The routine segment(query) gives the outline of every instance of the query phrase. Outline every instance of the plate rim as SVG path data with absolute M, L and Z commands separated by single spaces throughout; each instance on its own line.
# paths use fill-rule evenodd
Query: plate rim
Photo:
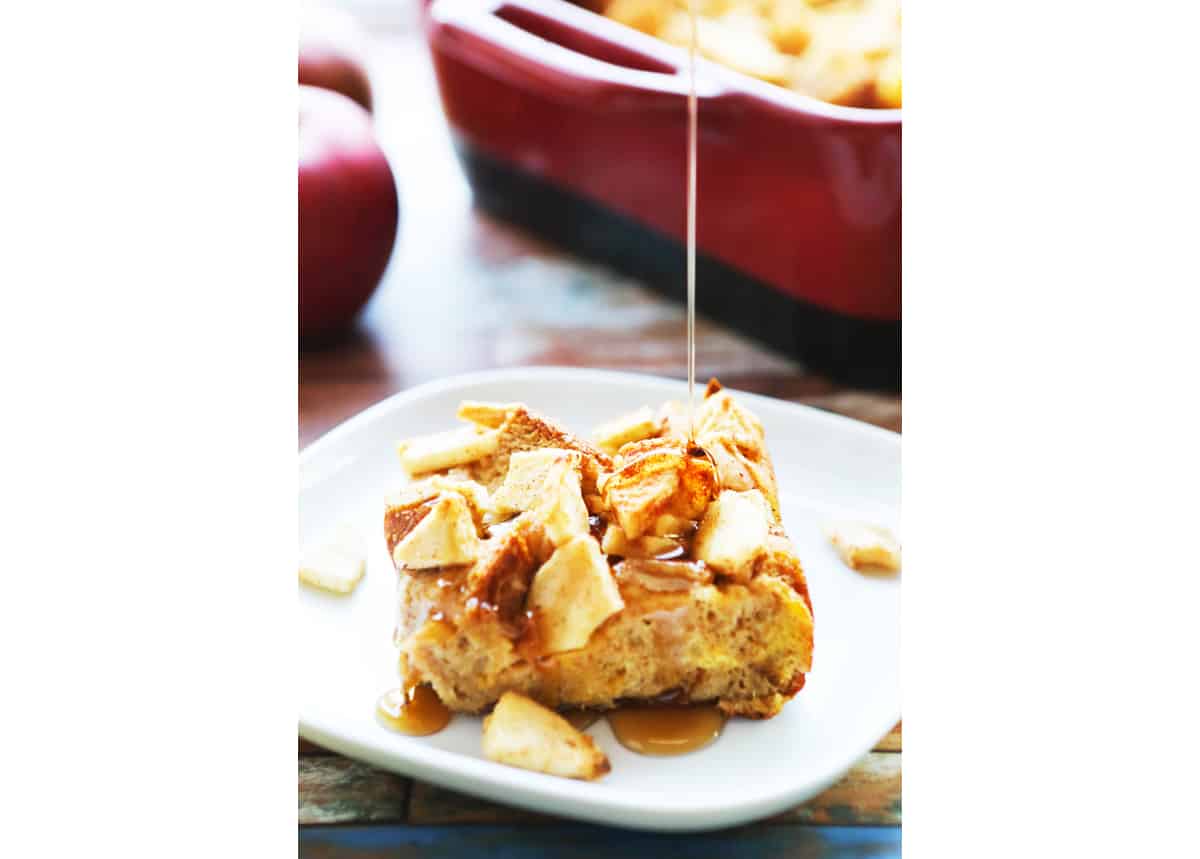
M 585 380 L 608 382 L 622 381 L 665 386 L 686 385 L 686 380 L 656 374 L 550 365 L 540 366 L 500 368 L 469 372 L 427 381 L 396 392 L 368 406 L 334 426 L 302 448 L 299 454 L 300 464 L 332 439 L 366 421 L 377 412 L 381 413 L 408 400 L 469 384 L 505 381 L 510 377 L 533 377 L 552 380 L 555 376 L 581 377 Z M 740 399 L 746 398 L 775 407 L 797 409 L 849 431 L 886 438 L 898 446 L 902 437 L 900 433 L 844 415 L 814 406 L 721 385 Z
M 666 832 L 699 832 L 747 823 L 786 810 L 830 787 L 845 775 L 902 718 L 901 694 L 871 744 L 831 769 L 831 776 L 800 781 L 786 789 L 733 801 L 715 794 L 713 803 L 671 802 L 669 797 L 655 797 L 655 805 L 646 805 L 649 796 L 645 791 L 617 793 L 599 797 L 585 794 L 589 784 L 508 767 L 443 749 L 420 745 L 392 748 L 364 745 L 341 735 L 312 714 L 298 713 L 299 736 L 343 755 L 412 778 L 532 811 L 632 829 Z M 572 381 L 624 383 L 664 388 L 686 387 L 686 380 L 646 373 L 556 366 L 494 368 L 435 379 L 396 392 L 350 416 L 304 447 L 298 455 L 298 471 L 342 436 L 410 402 L 458 388 L 482 384 L 570 377 Z M 738 398 L 767 405 L 771 409 L 795 410 L 842 432 L 857 433 L 900 448 L 900 433 L 816 407 L 728 387 Z M 455 759 L 451 769 L 443 765 L 445 755 Z M 899 665 L 895 676 L 899 685 Z

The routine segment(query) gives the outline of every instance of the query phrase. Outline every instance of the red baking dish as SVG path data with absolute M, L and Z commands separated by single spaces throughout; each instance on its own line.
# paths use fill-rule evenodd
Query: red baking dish
M 590 256 L 607 261 L 676 296 L 684 296 L 687 52 L 563 0 L 434 0 L 427 10 L 427 34 L 446 116 L 479 205 Z M 901 111 L 849 108 L 826 104 L 698 58 L 698 306 L 706 314 L 734 325 L 846 381 L 893 387 L 899 384 L 900 321 Z

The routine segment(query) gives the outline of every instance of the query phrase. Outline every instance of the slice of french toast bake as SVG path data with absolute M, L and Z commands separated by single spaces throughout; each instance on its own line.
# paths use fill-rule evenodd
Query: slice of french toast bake
M 452 711 L 486 711 L 507 691 L 519 692 L 552 708 L 610 708 L 621 702 L 669 697 L 678 702 L 715 702 L 726 714 L 770 718 L 800 689 L 811 666 L 814 624 L 804 571 L 780 522 L 776 483 L 761 423 L 713 379 L 696 411 L 694 438 L 681 404 L 642 409 L 597 429 L 590 443 L 521 404 L 461 403 L 459 430 L 398 442 L 398 456 L 411 481 L 386 502 L 383 530 L 400 579 L 396 640 L 402 671 L 410 680 L 428 682 Z

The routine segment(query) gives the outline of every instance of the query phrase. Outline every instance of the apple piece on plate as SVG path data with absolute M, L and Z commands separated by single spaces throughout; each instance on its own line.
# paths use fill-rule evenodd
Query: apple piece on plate
M 485 757 L 495 762 L 561 777 L 592 780 L 609 772 L 611 768 L 609 761 L 590 736 L 579 731 L 564 718 L 527 697 L 515 692 L 506 692 L 483 722 L 482 746 Z
M 364 575 L 366 562 L 365 553 L 365 542 L 360 534 L 348 525 L 342 525 L 335 532 L 331 540 L 320 544 L 304 553 L 299 564 L 299 579 L 307 584 L 337 594 L 350 594 Z
M 338 92 L 360 104 L 366 111 L 371 111 L 373 106 L 372 91 L 365 64 L 365 39 L 361 28 L 354 17 L 342 9 L 321 4 L 306 4 L 301 7 L 299 25 L 298 82 L 303 85 L 315 86 Z
M 386 157 L 376 141 L 371 117 L 361 106 L 339 93 L 315 87 L 299 86 L 298 228 L 299 232 L 299 330 L 301 341 L 323 340 L 347 327 L 374 291 L 391 256 L 399 220 L 399 202 L 393 175 Z
M 846 565 L 855 570 L 873 567 L 892 572 L 899 571 L 901 564 L 901 548 L 899 542 L 891 532 L 885 528 L 858 521 L 839 521 L 828 524 L 825 529 L 826 534 Z

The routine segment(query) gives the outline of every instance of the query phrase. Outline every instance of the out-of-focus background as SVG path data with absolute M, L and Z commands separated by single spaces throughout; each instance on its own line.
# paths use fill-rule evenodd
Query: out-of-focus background
M 686 376 L 686 348 L 682 245 L 658 244 L 649 249 L 650 268 L 575 255 L 561 243 L 477 206 L 452 137 L 431 60 L 422 0 L 350 0 L 301 7 L 301 39 L 337 30 L 339 44 L 352 44 L 370 81 L 371 132 L 396 180 L 399 225 L 377 288 L 334 286 L 371 295 L 351 323 L 301 339 L 299 442 L 304 445 L 363 408 L 399 390 L 447 375 L 493 367 L 524 365 L 572 365 Z M 755 201 L 740 199 L 736 210 L 704 196 L 723 179 L 705 174 L 722 156 L 722 136 L 736 138 L 752 109 L 706 113 L 701 102 L 700 315 L 697 321 L 697 376 L 719 376 L 726 385 L 827 408 L 892 429 L 900 429 L 900 399 L 892 384 L 878 385 L 878 372 L 863 385 L 850 374 L 813 370 L 803 356 L 755 334 L 780 316 L 773 304 L 764 304 L 762 325 L 751 318 L 736 329 L 722 322 L 745 303 L 738 299 L 713 313 L 709 298 L 743 284 L 726 284 L 704 257 L 706 237 L 725 211 L 750 222 Z M 325 266 L 326 280 L 342 278 L 348 262 L 371 251 L 368 224 L 314 263 L 304 256 L 337 231 L 308 212 L 320 190 L 305 175 L 306 137 L 314 126 L 339 124 L 338 114 L 309 106 L 301 93 L 301 321 L 316 289 L 305 286 L 306 271 Z M 665 187 L 679 189 L 663 211 L 683 225 L 682 98 L 668 129 L 655 129 L 655 104 L 645 112 L 645 134 L 663 138 Z M 579 227 L 604 254 L 642 242 L 640 234 L 581 219 Z M 541 141 L 568 134 L 569 128 L 522 128 L 519 115 L 516 124 L 492 124 L 496 135 L 519 133 Z M 603 190 L 594 151 L 567 167 Z M 882 283 L 898 297 L 898 202 L 884 202 L 878 218 L 896 218 L 896 284 Z M 541 191 L 498 185 L 519 208 Z M 895 375 L 898 380 L 899 311 L 884 338 L 895 342 Z M 763 153 L 744 151 L 747 165 L 771 156 L 764 142 Z M 728 177 L 733 188 L 752 186 L 755 178 Z M 617 165 L 633 156 L 608 150 L 607 161 Z M 854 128 L 848 128 L 837 142 L 855 146 Z M 854 371 L 856 356 L 852 343 L 843 365 Z M 489 105 L 477 106 L 462 122 L 469 124 Z M 528 156 L 525 164 L 534 175 L 544 166 Z M 522 107 L 495 105 L 496 116 Z M 828 237 L 829 253 L 841 252 Z

